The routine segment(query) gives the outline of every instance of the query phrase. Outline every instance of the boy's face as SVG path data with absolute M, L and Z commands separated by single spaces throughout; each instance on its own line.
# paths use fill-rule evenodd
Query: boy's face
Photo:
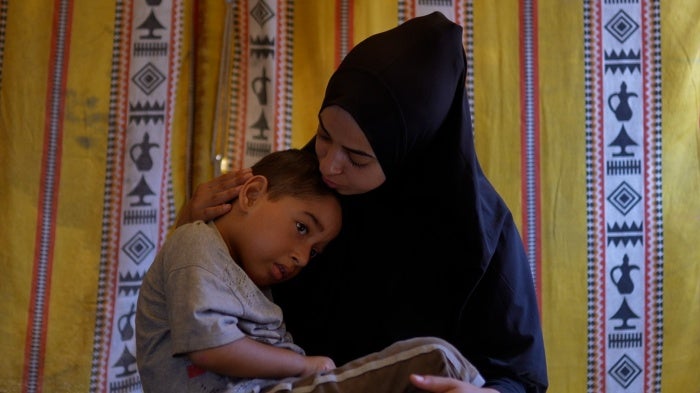
M 308 199 L 286 196 L 274 201 L 269 200 L 266 195 L 258 199 L 248 210 L 244 239 L 238 243 L 236 260 L 256 285 L 266 287 L 289 279 L 297 275 L 313 256 L 323 251 L 325 247 L 340 231 L 342 219 L 341 210 L 338 200 L 330 195 Z

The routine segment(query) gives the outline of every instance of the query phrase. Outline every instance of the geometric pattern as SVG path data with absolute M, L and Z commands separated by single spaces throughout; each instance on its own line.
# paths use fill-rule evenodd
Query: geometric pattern
M 143 232 L 139 231 L 121 248 L 125 254 L 138 265 L 144 260 L 149 253 L 155 249 L 155 246 Z
M 609 372 L 613 379 L 619 383 L 623 388 L 628 388 L 633 381 L 641 374 L 642 370 L 630 357 L 625 354 L 610 368 Z
M 608 197 L 607 199 L 611 204 L 614 207 L 621 213 L 625 215 L 636 205 L 642 200 L 641 195 L 634 190 L 627 182 L 623 181 Z
M 621 9 L 605 26 L 606 30 L 621 43 L 623 43 L 639 28 L 639 24 Z

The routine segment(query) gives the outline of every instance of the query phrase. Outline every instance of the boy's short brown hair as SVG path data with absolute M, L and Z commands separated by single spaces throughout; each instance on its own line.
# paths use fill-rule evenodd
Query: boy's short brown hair
M 269 153 L 252 166 L 253 175 L 262 175 L 268 179 L 268 197 L 272 200 L 276 200 L 282 197 L 287 196 L 302 198 L 317 198 L 323 196 L 337 196 L 333 189 L 327 186 L 322 178 L 317 157 L 309 151 L 297 149 L 288 149 Z

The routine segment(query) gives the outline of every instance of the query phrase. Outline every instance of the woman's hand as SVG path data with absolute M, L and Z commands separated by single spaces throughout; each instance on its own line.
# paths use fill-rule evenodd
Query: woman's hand
M 409 379 L 413 385 L 423 390 L 434 393 L 498 393 L 496 390 L 488 388 L 481 388 L 467 382 L 452 378 L 436 376 L 412 374 Z
M 196 189 L 191 199 L 187 202 L 178 215 L 176 222 L 176 226 L 199 220 L 208 221 L 227 213 L 231 208 L 230 201 L 237 197 L 241 187 L 252 175 L 252 171 L 249 167 L 221 175 L 207 182 L 200 184 Z

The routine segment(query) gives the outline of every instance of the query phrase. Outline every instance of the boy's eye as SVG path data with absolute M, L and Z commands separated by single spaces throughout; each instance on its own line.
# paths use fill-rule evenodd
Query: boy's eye
M 296 224 L 296 228 L 299 233 L 303 235 L 307 234 L 308 233 L 308 229 L 306 225 L 302 223 L 298 222 Z
M 310 256 L 311 259 L 317 256 L 320 253 L 315 249 L 311 249 Z

